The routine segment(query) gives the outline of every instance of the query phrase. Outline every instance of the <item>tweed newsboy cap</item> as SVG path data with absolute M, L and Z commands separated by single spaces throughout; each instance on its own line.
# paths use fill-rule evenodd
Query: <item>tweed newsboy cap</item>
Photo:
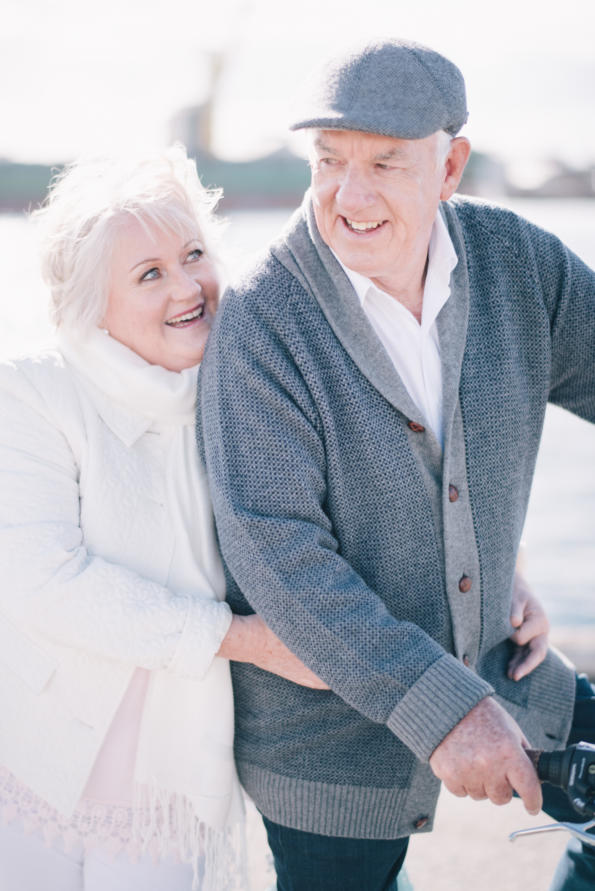
M 444 56 L 420 44 L 396 40 L 386 40 L 368 44 L 361 49 L 334 59 L 326 65 L 317 81 L 306 113 L 289 128 L 295 130 L 307 128 L 353 130 L 406 139 L 420 139 L 442 129 L 454 136 L 468 118 L 464 80 L 460 70 Z

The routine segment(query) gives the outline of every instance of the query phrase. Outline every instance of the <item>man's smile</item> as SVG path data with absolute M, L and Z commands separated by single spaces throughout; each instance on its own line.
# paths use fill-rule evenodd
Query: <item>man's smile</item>
M 372 231 L 377 229 L 384 225 L 385 220 L 377 221 L 359 221 L 351 220 L 343 216 L 342 219 L 349 230 L 360 233 Z

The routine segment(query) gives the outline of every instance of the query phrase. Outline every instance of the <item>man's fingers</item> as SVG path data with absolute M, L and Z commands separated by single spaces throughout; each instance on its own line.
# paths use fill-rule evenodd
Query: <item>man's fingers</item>
M 450 793 L 457 797 L 467 797 L 467 791 L 465 787 L 459 783 L 453 780 L 453 781 L 444 780 L 442 781 Z
M 485 785 L 475 782 L 468 782 L 464 785 L 454 780 L 443 781 L 447 789 L 454 795 L 458 797 L 469 797 L 474 800 L 484 800 L 488 799 L 496 805 L 505 805 L 512 799 L 513 793 L 513 789 L 507 778 L 503 777 L 494 779 L 491 776 Z
M 487 796 L 492 803 L 499 806 L 507 804 L 512 799 L 513 789 L 506 779 L 488 783 L 487 785 L 486 792 Z
M 507 776 L 508 781 L 512 787 L 517 793 L 522 800 L 528 813 L 534 815 L 538 814 L 542 807 L 543 802 L 541 788 L 537 775 L 529 759 L 525 756 L 526 764 L 522 763 L 514 763 L 509 769 Z

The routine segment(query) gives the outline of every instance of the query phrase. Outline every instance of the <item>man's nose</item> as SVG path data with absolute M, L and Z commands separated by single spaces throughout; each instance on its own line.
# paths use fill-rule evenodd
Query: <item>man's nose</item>
M 342 174 L 336 194 L 336 200 L 339 208 L 345 212 L 350 212 L 354 214 L 370 206 L 374 201 L 374 192 L 366 175 L 360 171 L 351 167 L 347 167 Z

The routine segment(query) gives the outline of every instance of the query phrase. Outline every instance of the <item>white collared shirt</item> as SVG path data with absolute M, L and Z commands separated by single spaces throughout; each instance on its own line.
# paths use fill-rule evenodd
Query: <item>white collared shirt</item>
M 429 245 L 428 262 L 423 297 L 421 324 L 399 300 L 378 288 L 370 279 L 348 268 L 336 257 L 350 281 L 373 328 L 386 350 L 413 401 L 419 409 L 439 442 L 443 445 L 442 400 L 442 377 L 440 349 L 436 319 L 450 295 L 450 275 L 459 260 L 442 217 L 439 211 L 433 226 Z

